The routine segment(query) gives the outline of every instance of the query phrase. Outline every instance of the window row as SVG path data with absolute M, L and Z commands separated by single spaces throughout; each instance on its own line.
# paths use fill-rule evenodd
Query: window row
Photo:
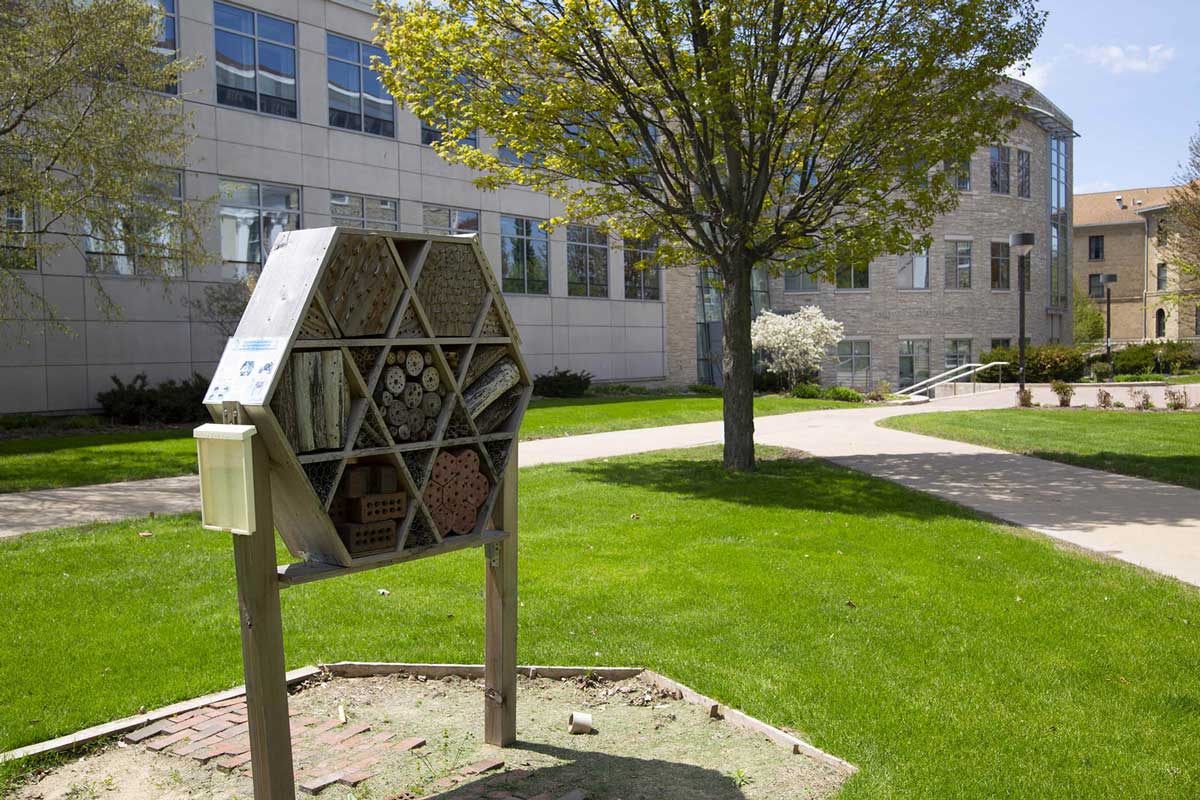
M 957 290 L 971 289 L 973 285 L 974 243 L 968 240 L 952 240 L 945 243 L 945 288 Z M 901 289 L 931 289 L 928 251 L 902 254 L 897 259 L 896 286 Z M 992 289 L 1006 290 L 1014 287 L 1011 271 L 1011 252 L 1008 242 L 990 242 L 990 285 Z M 870 288 L 870 272 L 867 265 L 839 268 L 836 272 L 834 287 L 839 290 L 865 290 Z M 785 293 L 815 292 L 819 290 L 819 282 L 813 275 L 795 268 L 785 273 L 784 282 Z M 1018 259 L 1018 268 L 1024 268 L 1027 290 L 1031 285 L 1031 257 L 1023 256 Z
M 898 388 L 906 388 L 927 380 L 934 374 L 957 368 L 972 362 L 972 338 L 950 338 L 943 341 L 943 351 L 940 366 L 934 365 L 932 339 L 903 339 L 898 342 Z M 859 388 L 872 388 L 881 376 L 873 374 L 871 341 L 866 339 L 844 339 L 837 345 L 835 365 L 835 379 L 838 385 Z M 1012 339 L 1006 337 L 990 339 L 990 350 L 1011 347 Z
M 1022 198 L 1031 198 L 1031 175 L 1032 153 L 1027 150 L 999 145 L 989 147 L 989 189 L 992 194 L 1012 194 L 1012 162 L 1014 149 L 1016 157 L 1016 195 Z M 971 161 L 968 159 L 960 161 L 946 161 L 943 165 L 943 170 L 954 188 L 961 192 L 971 192 L 973 188 L 971 170 Z

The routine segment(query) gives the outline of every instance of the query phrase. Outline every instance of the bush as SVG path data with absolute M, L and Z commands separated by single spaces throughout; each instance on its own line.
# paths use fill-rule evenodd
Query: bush
M 1086 372 L 1087 364 L 1082 352 L 1077 348 L 1060 345 L 1026 346 L 1026 382 L 1043 383 L 1058 380 L 1072 382 L 1080 380 Z M 1009 362 L 1006 366 L 999 368 L 1000 376 L 995 369 L 981 373 L 984 379 L 997 382 L 1002 375 L 1004 382 L 1015 382 L 1019 380 L 1019 350 L 1011 347 L 993 349 L 983 353 L 979 363 L 990 363 L 1000 361 Z
M 1106 361 L 1100 361 L 1092 364 L 1092 375 L 1095 380 L 1099 382 L 1108 381 L 1113 378 L 1113 367 Z
M 1182 410 L 1187 408 L 1189 404 L 1189 399 L 1186 390 L 1167 388 L 1164 393 L 1166 407 L 1170 410 Z
M 1163 371 L 1172 374 L 1176 374 L 1194 367 L 1198 364 L 1196 346 L 1190 343 L 1174 341 L 1175 342 L 1163 342 L 1156 345 L 1155 353 L 1159 367 Z
M 723 388 L 710 384 L 698 384 L 691 384 L 687 387 L 689 391 L 695 394 L 706 396 L 723 396 Z
M 555 368 L 552 372 L 534 377 L 534 394 L 545 397 L 561 397 L 565 398 L 582 397 L 590 388 L 593 378 L 592 374 L 586 371 L 563 370 Z
M 764 393 L 778 393 L 786 391 L 791 383 L 786 374 L 767 370 L 755 370 L 753 377 L 753 387 L 755 392 Z
M 1018 389 L 1017 394 L 1017 402 L 1019 407 L 1024 408 L 1031 408 L 1033 404 L 1032 401 L 1032 392 L 1027 388 L 1025 389 Z
M 822 390 L 820 386 L 812 383 L 799 383 L 792 387 L 790 391 L 790 395 L 795 398 L 804 399 L 817 399 L 822 397 Z
M 1155 372 L 1155 359 L 1153 345 L 1131 345 L 1113 353 L 1113 367 L 1116 375 L 1137 375 Z
M 881 380 L 876 383 L 875 387 L 866 394 L 866 399 L 872 402 L 885 402 L 892 391 L 892 385 L 887 380 Z
M 150 388 L 145 373 L 140 373 L 130 383 L 125 383 L 115 376 L 111 376 L 114 388 L 98 394 L 97 398 L 106 416 L 116 423 L 134 425 L 152 423 L 177 423 L 209 420 L 209 416 L 202 402 L 209 382 L 202 376 L 194 373 L 191 379 L 180 382 L 170 380 Z
M 1137 382 L 1160 381 L 1164 380 L 1164 375 L 1157 373 L 1142 373 L 1138 374 L 1117 375 L 1114 379 L 1117 382 Z
M 1074 387 L 1068 383 L 1060 380 L 1056 380 L 1051 383 L 1051 389 L 1058 397 L 1060 407 L 1069 407 L 1072 399 L 1075 393 Z
M 853 389 L 837 386 L 826 387 L 822 393 L 823 399 L 840 402 L 846 402 L 859 403 L 863 401 L 863 395 Z
M 1140 389 L 1131 389 L 1129 393 L 1132 406 L 1136 409 L 1146 411 L 1154 408 L 1153 402 L 1148 392 Z
M 1112 393 L 1102 388 L 1099 388 L 1097 394 L 1097 402 L 1099 407 L 1105 409 L 1111 409 L 1114 404 Z

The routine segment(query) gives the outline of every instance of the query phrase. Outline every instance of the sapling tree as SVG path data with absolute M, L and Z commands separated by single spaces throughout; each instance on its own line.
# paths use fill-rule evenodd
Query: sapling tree
M 444 131 L 435 148 L 445 159 L 477 170 L 479 186 L 524 185 L 560 199 L 563 212 L 548 222 L 597 221 L 624 237 L 657 238 L 656 264 L 698 267 L 722 291 L 725 466 L 743 471 L 754 466 L 752 389 L 751 276 L 755 267 L 799 268 L 832 277 L 837 269 L 862 265 L 884 252 L 906 252 L 958 198 L 940 165 L 958 164 L 1011 127 L 1019 95 L 1001 80 L 1005 69 L 1027 62 L 1045 21 L 1034 0 L 486 0 L 401 0 L 381 5 L 379 40 L 390 56 L 390 66 L 379 65 L 386 87 L 425 121 Z
M 780 315 L 766 310 L 753 320 L 751 327 L 751 345 L 761 356 L 764 366 L 770 371 L 785 376 L 792 385 L 802 380 L 804 376 L 818 370 L 830 349 L 841 340 L 844 330 L 843 324 L 825 317 L 819 307 L 807 306 L 793 313 Z

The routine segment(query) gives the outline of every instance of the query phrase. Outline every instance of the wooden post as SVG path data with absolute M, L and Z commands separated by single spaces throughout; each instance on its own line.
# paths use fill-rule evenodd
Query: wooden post
M 517 443 L 514 439 L 504 472 L 502 484 L 493 517 L 507 534 L 506 538 L 484 548 L 487 560 L 485 597 L 486 609 L 485 652 L 485 723 L 484 740 L 491 745 L 506 746 L 516 741 L 517 592 L 518 496 L 518 460 Z
M 267 450 L 261 436 L 256 434 L 252 439 L 253 448 L 255 531 L 250 535 L 234 535 L 234 552 L 244 667 L 254 800 L 294 800 L 295 795 L 282 626 Z

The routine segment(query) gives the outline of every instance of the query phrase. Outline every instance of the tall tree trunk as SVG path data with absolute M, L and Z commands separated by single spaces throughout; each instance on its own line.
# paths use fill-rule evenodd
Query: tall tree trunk
M 751 344 L 750 328 L 752 312 L 751 293 L 751 267 L 735 263 L 724 269 L 724 290 L 722 294 L 723 332 L 722 363 L 723 381 L 724 465 L 728 470 L 751 471 L 755 466 L 753 434 L 754 430 L 753 405 L 753 352 Z

